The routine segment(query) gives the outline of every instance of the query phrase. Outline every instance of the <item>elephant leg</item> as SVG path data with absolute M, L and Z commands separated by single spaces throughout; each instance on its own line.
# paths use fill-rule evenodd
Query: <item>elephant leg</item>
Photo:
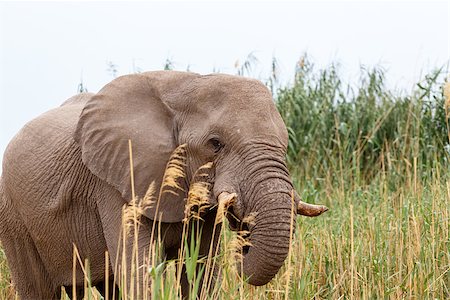
M 110 299 L 113 294 L 118 296 L 120 292 L 118 287 L 114 283 L 114 279 L 112 275 L 107 281 L 108 281 L 108 299 Z M 106 280 L 97 283 L 94 285 L 98 292 L 105 298 L 106 296 Z M 84 295 L 85 295 L 85 291 L 83 286 L 77 286 L 75 290 L 76 292 L 76 299 L 83 299 Z M 70 286 L 64 286 L 66 292 L 71 299 L 72 299 L 73 295 L 73 286 L 68 285 Z M 57 293 L 57 299 L 61 299 L 62 295 L 60 289 Z
M 113 294 L 118 295 L 119 295 L 119 289 L 117 285 L 114 285 L 114 279 L 112 275 L 107 281 L 108 281 L 108 294 L 110 299 Z M 101 282 L 95 285 L 100 294 L 104 297 L 106 296 L 106 280 L 103 282 Z M 78 296 L 77 299 L 79 298 Z
M 122 208 L 126 203 L 116 191 L 108 191 L 101 199 L 97 200 L 98 209 L 109 254 L 111 267 L 115 284 L 118 286 L 122 293 L 129 295 L 133 295 L 137 298 L 144 298 L 144 293 L 149 294 L 150 288 L 144 280 L 142 273 L 142 266 L 147 264 L 150 253 L 149 249 L 150 247 L 152 223 L 145 217 L 141 218 L 138 232 L 137 247 L 134 246 L 134 231 L 131 227 L 130 234 L 124 239 L 121 233 L 123 228 L 122 223 Z M 110 284 L 108 294 L 112 296 L 114 289 Z M 137 261 L 133 254 L 137 248 L 138 254 Z
M 12 279 L 16 289 L 21 299 L 56 299 L 57 286 L 52 281 L 36 248 L 34 242 L 19 215 L 10 207 L 6 210 L 6 205 L 0 208 L 0 218 L 2 218 L 0 231 L 0 235 L 11 272 Z

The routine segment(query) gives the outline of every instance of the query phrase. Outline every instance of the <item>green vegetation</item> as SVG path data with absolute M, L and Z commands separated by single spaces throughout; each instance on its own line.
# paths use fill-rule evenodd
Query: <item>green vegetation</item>
M 239 276 L 234 263 L 237 249 L 246 242 L 241 236 L 224 229 L 221 233 L 221 251 L 216 259 L 198 259 L 198 244 L 187 239 L 182 253 L 192 291 L 200 291 L 201 298 L 222 299 L 404 299 L 450 299 L 450 100 L 444 98 L 444 80 L 447 73 L 440 69 L 426 76 L 410 93 L 390 91 L 385 87 L 384 72 L 380 69 L 362 70 L 360 82 L 349 87 L 342 83 L 337 67 L 333 65 L 323 70 L 316 70 L 310 61 L 305 57 L 299 64 L 293 85 L 275 90 L 276 104 L 289 130 L 288 163 L 297 189 L 306 202 L 326 204 L 331 210 L 317 218 L 297 217 L 297 226 L 288 260 L 274 280 L 264 287 L 248 286 Z M 181 266 L 177 261 L 162 262 L 156 257 L 152 257 L 153 266 L 141 274 L 150 285 L 155 299 L 176 299 L 179 294 L 180 280 L 175 271 Z M 0 249 L 0 299 L 8 299 L 14 296 L 5 262 L 4 254 Z M 213 286 L 208 283 L 212 275 L 206 267 L 216 263 L 220 267 L 219 281 Z M 199 229 L 190 226 L 197 219 L 194 213 L 185 227 L 185 232 L 195 236 Z M 88 289 L 86 295 L 91 299 L 99 298 L 94 289 Z M 268 84 L 273 91 L 277 78 L 269 78 Z M 202 205 L 200 200 L 191 206 L 199 209 Z M 126 289 L 121 289 L 121 297 L 126 298 Z M 135 218 L 131 222 L 131 227 L 139 225 Z M 219 213 L 218 222 L 226 222 Z M 200 285 L 201 274 L 207 277 Z M 86 286 L 90 286 L 87 275 Z
M 299 250 L 295 256 L 290 298 L 297 295 L 299 299 L 316 297 L 329 298 L 388 298 L 448 299 L 450 295 L 450 185 L 449 180 L 450 160 L 449 102 L 445 100 L 443 78 L 446 74 L 440 69 L 425 77 L 411 94 L 399 95 L 385 88 L 383 70 L 362 70 L 360 83 L 353 90 L 343 85 L 334 66 L 316 72 L 310 62 L 304 59 L 298 68 L 294 86 L 278 90 L 277 104 L 288 128 L 290 137 L 288 159 L 296 184 L 304 199 L 309 202 L 325 202 L 331 211 L 316 219 L 301 218 L 295 242 Z M 296 277 L 296 270 L 302 274 Z
M 3 249 L 0 248 L 0 299 L 9 299 L 13 298 L 14 294 L 14 292 L 12 287 L 10 283 L 10 277 L 8 268 L 5 255 Z

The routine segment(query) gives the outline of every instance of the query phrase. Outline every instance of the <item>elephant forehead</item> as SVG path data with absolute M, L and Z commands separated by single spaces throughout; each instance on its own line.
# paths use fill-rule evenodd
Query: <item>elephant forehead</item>
M 211 74 L 213 75 L 200 76 L 189 82 L 183 93 L 183 97 L 168 97 L 174 99 L 183 99 L 180 110 L 186 112 L 182 115 L 187 118 L 187 123 L 192 125 L 189 129 L 202 132 L 213 130 L 243 137 L 259 135 L 262 136 L 275 136 L 282 141 L 283 144 L 287 143 L 287 130 L 276 108 L 270 92 L 260 81 L 237 76 L 221 74 Z
M 239 130 L 242 134 L 248 131 L 252 134 L 263 133 L 280 134 L 279 130 L 284 129 L 284 124 L 281 118 L 275 110 L 275 112 L 267 109 L 249 108 L 246 107 L 245 109 L 225 110 L 219 114 L 216 114 L 215 119 L 228 126 L 232 126 L 235 130 Z
M 218 100 L 233 102 L 239 105 L 254 104 L 254 102 L 269 104 L 272 100 L 271 94 L 268 89 L 258 80 L 236 76 L 221 74 L 215 75 L 207 75 L 196 79 L 194 85 L 198 100 L 204 102 Z
M 220 88 L 224 90 L 220 100 L 225 109 L 217 111 L 216 119 L 220 120 L 226 124 L 231 124 L 236 134 L 255 136 L 255 135 L 276 136 L 287 141 L 287 131 L 283 121 L 275 105 L 271 94 L 267 88 L 260 82 L 256 80 L 237 78 L 234 80 L 230 80 L 229 85 L 224 85 Z
M 272 97 L 268 89 L 259 81 L 242 77 L 220 74 L 222 75 L 209 75 L 198 78 L 193 85 L 194 87 L 191 91 L 189 98 L 194 102 L 195 109 L 204 113 L 222 115 L 227 115 L 233 118 L 242 114 L 252 112 L 247 117 L 258 116 L 265 117 L 273 114 L 276 110 Z

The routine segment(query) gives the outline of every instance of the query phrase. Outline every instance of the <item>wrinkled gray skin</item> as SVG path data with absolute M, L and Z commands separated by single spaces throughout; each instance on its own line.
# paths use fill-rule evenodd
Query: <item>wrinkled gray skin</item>
M 118 77 L 96 94 L 85 93 L 72 97 L 61 106 L 46 113 L 28 123 L 9 144 L 3 159 L 3 172 L 0 184 L 0 236 L 17 290 L 22 299 L 48 299 L 57 297 L 61 285 L 68 286 L 72 285 L 72 259 L 73 243 L 78 247 L 81 258 L 90 260 L 92 283 L 101 285 L 104 278 L 104 251 L 109 250 L 112 267 L 118 250 L 117 245 L 120 230 L 122 206 L 131 198 L 128 140 L 132 140 L 136 194 L 142 198 L 152 180 L 160 185 L 165 167 L 171 153 L 179 145 L 187 143 L 187 160 L 185 190 L 195 171 L 202 165 L 210 161 L 214 162 L 215 179 L 210 200 L 215 205 L 220 192 L 237 193 L 237 199 L 231 210 L 239 220 L 256 212 L 254 224 L 249 225 L 251 246 L 246 252 L 243 261 L 243 271 L 252 285 L 265 285 L 276 274 L 287 256 L 289 244 L 292 185 L 284 159 L 288 140 L 287 131 L 266 87 L 258 81 L 232 76 L 218 74 L 203 76 L 192 73 L 161 71 Z M 184 216 L 185 195 L 177 196 L 167 193 L 162 196 L 158 216 L 153 208 L 146 211 L 140 232 L 139 253 L 144 254 L 149 244 L 152 222 L 156 220 L 163 222 L 161 232 L 167 258 L 175 257 L 181 241 L 181 221 Z M 215 212 L 213 208 L 205 217 L 201 253 L 207 254 L 210 242 Z M 83 286 L 83 275 L 78 267 L 77 285 Z

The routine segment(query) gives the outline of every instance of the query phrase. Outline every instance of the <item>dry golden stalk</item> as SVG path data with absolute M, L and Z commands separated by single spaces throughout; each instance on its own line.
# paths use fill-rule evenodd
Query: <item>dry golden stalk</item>
M 253 225 L 255 223 L 255 219 L 257 215 L 257 212 L 251 212 L 250 214 L 242 219 L 242 223 L 244 224 L 248 224 Z
M 246 230 L 242 230 L 237 232 L 236 236 L 229 242 L 229 248 L 230 254 L 229 256 L 234 263 L 231 266 L 236 267 L 242 263 L 243 255 L 242 250 L 246 247 L 250 247 L 251 243 L 248 239 L 249 234 L 250 232 Z M 239 273 L 242 273 L 238 270 L 235 270 Z
M 446 99 L 445 104 L 445 108 L 448 110 L 450 110 L 450 82 L 447 82 L 444 87 L 444 95 Z
M 125 206 L 123 211 L 122 220 L 124 228 L 124 232 L 125 236 L 129 236 L 134 225 L 139 223 L 140 218 L 143 213 L 143 211 L 137 198 L 136 198 L 132 200 L 131 200 L 129 204 Z
M 186 222 L 191 218 L 200 218 L 200 214 L 206 210 L 211 205 L 210 200 L 211 194 L 210 192 L 212 185 L 210 182 L 209 173 L 213 165 L 211 162 L 209 162 L 198 169 L 194 175 L 189 189 L 188 196 L 185 209 L 185 217 L 184 222 Z M 195 210 L 192 208 L 198 208 Z
M 167 193 L 171 193 L 178 196 L 177 190 L 183 191 L 183 189 L 179 183 L 179 178 L 185 178 L 184 168 L 186 164 L 186 144 L 182 144 L 175 149 L 171 156 L 169 160 L 164 174 L 159 197 L 161 198 L 162 194 Z
M 154 194 L 155 196 L 155 182 L 152 182 L 149 186 L 146 193 L 144 197 L 140 203 L 140 205 L 142 208 L 144 210 L 151 207 L 155 204 L 156 200 Z

